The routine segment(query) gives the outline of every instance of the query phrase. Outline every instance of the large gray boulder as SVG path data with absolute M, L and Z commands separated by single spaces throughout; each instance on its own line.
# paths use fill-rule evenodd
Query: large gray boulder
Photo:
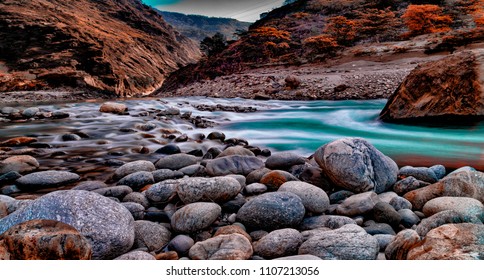
M 319 148 L 314 154 L 314 158 L 323 171 L 335 184 L 343 188 L 356 193 L 360 193 L 368 191 L 373 191 L 377 193 L 381 193 L 391 188 L 397 180 L 398 168 L 397 164 L 391 159 L 380 152 L 371 144 L 365 140 L 360 138 L 343 138 L 327 144 Z
M 335 230 L 322 232 L 304 242 L 299 249 L 299 254 L 308 254 L 317 256 L 324 260 L 374 260 L 377 258 L 379 251 L 379 244 L 376 238 L 366 233 L 364 229 L 356 225 L 349 224 Z
M 0 220 L 0 234 L 4 232 L 14 225 L 27 221 L 37 219 L 56 220 L 72 226 L 78 230 L 81 234 L 89 240 L 93 249 L 92 259 L 113 259 L 129 251 L 133 244 L 134 240 L 134 220 L 130 212 L 123 206 L 110 199 L 95 193 L 91 192 L 76 190 L 69 190 L 67 191 L 56 191 L 43 196 L 33 201 L 29 204 L 6 217 Z

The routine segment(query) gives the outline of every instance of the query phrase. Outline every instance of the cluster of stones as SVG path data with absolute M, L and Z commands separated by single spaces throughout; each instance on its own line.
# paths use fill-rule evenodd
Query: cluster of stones
M 183 153 L 172 144 L 157 161 L 138 160 L 126 163 L 115 170 L 108 181 L 80 181 L 79 175 L 65 171 L 36 171 L 37 163 L 28 157 L 1 164 L 0 185 L 7 180 L 26 192 L 77 184 L 72 189 L 51 192 L 34 200 L 21 200 L 0 194 L 0 259 L 116 259 L 131 260 L 196 259 L 208 260 L 281 259 L 367 260 L 380 259 L 484 259 L 484 173 L 465 167 L 447 174 L 444 166 L 398 168 L 397 164 L 362 138 L 345 138 L 323 145 L 309 159 L 290 152 L 275 153 L 256 153 L 243 141 L 235 142 L 223 149 L 213 148 L 200 155 Z
M 38 119 L 61 119 L 68 118 L 69 114 L 65 112 L 61 111 L 43 111 L 37 107 L 31 107 L 21 110 L 11 107 L 2 107 L 0 110 L 0 122 L 15 121 L 26 121 Z

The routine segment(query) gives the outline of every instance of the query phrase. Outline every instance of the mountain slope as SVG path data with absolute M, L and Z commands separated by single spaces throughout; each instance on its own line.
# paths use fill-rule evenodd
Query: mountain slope
M 251 23 L 238 21 L 234 19 L 210 17 L 199 15 L 187 15 L 180 13 L 161 11 L 160 12 L 165 21 L 177 29 L 180 33 L 189 38 L 192 39 L 198 43 L 207 37 L 211 37 L 218 32 L 224 35 L 228 39 L 235 39 L 234 34 L 240 30 L 245 31 L 247 30 Z
M 53 0 L 31 0 L 27 1 L 5 0 L 0 3 L 0 91 L 70 88 L 84 89 L 116 94 L 120 96 L 129 96 L 152 92 L 161 85 L 167 75 L 180 67 L 193 62 L 200 56 L 197 45 L 177 32 L 163 20 L 159 14 L 138 0 L 79 0 L 75 1 Z

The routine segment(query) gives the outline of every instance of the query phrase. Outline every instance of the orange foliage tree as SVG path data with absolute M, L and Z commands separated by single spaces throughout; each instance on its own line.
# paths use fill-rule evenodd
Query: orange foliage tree
M 307 38 L 302 42 L 303 44 L 303 48 L 306 52 L 306 53 L 310 55 L 325 54 L 330 54 L 334 52 L 339 46 L 335 39 L 331 36 L 326 34 L 321 34 L 323 35 L 314 36 Z
M 393 39 L 397 35 L 396 30 L 400 24 L 400 20 L 396 17 L 395 13 L 388 8 L 384 10 L 373 8 L 365 9 L 361 11 L 356 11 L 358 18 L 357 22 L 358 26 L 358 32 L 363 36 L 367 38 L 372 38 L 378 42 L 382 39 Z
M 452 22 L 452 17 L 443 14 L 442 8 L 436 5 L 428 5 L 409 5 L 406 10 L 402 17 L 405 23 L 409 29 L 412 35 L 418 35 L 439 32 L 449 31 L 451 27 L 449 27 Z
M 329 35 L 335 39 L 339 45 L 349 46 L 353 44 L 356 39 L 357 33 L 357 24 L 355 20 L 350 20 L 344 16 L 335 16 L 327 19 L 327 24 L 325 28 L 324 33 Z
M 248 31 L 243 43 L 242 48 L 246 57 L 250 60 L 254 60 L 254 58 L 259 61 L 262 61 L 268 58 L 276 56 L 282 55 L 290 48 L 289 44 L 291 41 L 290 33 L 289 32 L 272 27 L 259 27 Z
M 484 28 L 484 0 L 478 0 L 475 5 L 474 8 L 475 9 L 473 14 L 475 23 L 477 27 L 481 27 Z

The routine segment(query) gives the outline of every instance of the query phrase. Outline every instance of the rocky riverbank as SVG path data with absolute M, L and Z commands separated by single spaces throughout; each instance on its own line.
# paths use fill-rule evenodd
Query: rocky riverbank
M 483 259 L 484 174 L 467 166 L 449 173 L 443 165 L 427 167 L 399 166 L 362 138 L 343 138 L 322 146 L 309 158 L 290 152 L 275 153 L 252 145 L 243 139 L 228 138 L 221 132 L 215 131 L 206 136 L 201 134 L 196 138 L 179 135 L 174 131 L 163 127 L 162 141 L 148 137 L 159 124 L 145 123 L 134 127 L 144 133 L 146 138 L 140 138 L 124 149 L 93 156 L 88 151 L 73 157 L 69 150 L 60 152 L 61 144 L 40 142 L 42 135 L 27 135 L 6 139 L 0 143 L 0 233 L 0 259 L 123 259 L 127 260 L 206 259 Z M 206 125 L 210 120 L 181 113 L 177 107 L 165 110 L 147 109 L 145 114 L 166 123 L 180 123 Z M 60 112 L 29 112 L 33 110 L 1 113 L 16 117 L 8 121 L 22 121 L 28 119 L 60 117 Z M 108 103 L 101 106 L 102 114 L 131 114 L 122 104 Z M 90 136 L 74 133 L 58 136 L 66 143 L 73 143 Z M 157 140 L 163 146 L 155 151 L 139 145 L 145 139 Z M 56 161 L 45 161 L 47 157 Z

